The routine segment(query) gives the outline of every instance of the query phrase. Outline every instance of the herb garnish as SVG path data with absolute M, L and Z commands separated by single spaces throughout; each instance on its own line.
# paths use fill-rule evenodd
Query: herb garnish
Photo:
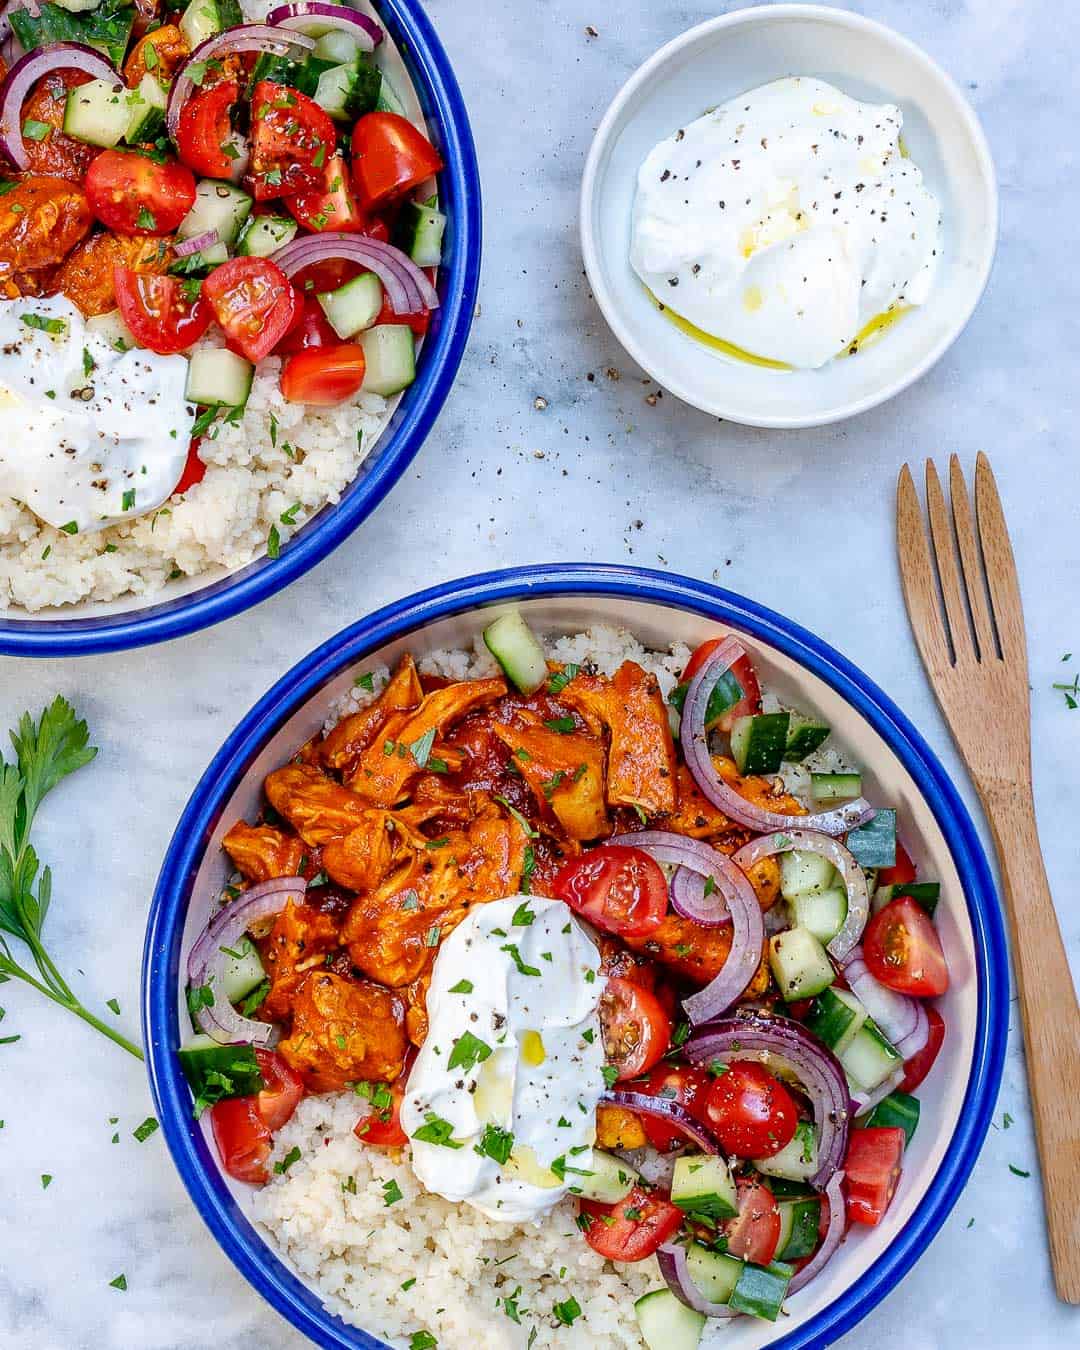
M 83 1020 L 139 1059 L 143 1058 L 140 1048 L 93 1014 L 79 1001 L 45 949 L 42 932 L 51 899 L 51 870 L 41 866 L 30 837 L 36 812 L 47 794 L 74 771 L 90 762 L 98 752 L 88 744 L 88 729 L 65 699 L 58 696 L 41 714 L 37 723 L 25 712 L 11 735 L 16 761 L 7 764 L 0 755 L 0 978 L 21 980 Z M 3 934 L 25 943 L 39 972 L 35 976 L 17 962 Z
M 537 968 L 529 965 L 524 962 L 517 944 L 508 943 L 503 945 L 500 950 L 510 953 L 520 975 L 539 977 L 542 972 Z
M 141 1143 L 145 1141 L 158 1130 L 159 1124 L 156 1118 L 152 1116 L 146 1118 L 133 1132 L 134 1138 Z
M 280 1175 L 286 1173 L 302 1156 L 299 1146 L 293 1146 L 282 1159 L 275 1163 L 273 1169 L 275 1174 Z
M 448 991 L 451 993 L 466 994 L 472 993 L 474 989 L 473 982 L 467 979 L 462 979 Z
M 453 1139 L 453 1125 L 448 1121 L 438 1116 L 433 1112 L 427 1112 L 425 1116 L 426 1123 L 412 1135 L 413 1139 L 422 1142 L 426 1142 L 454 1149 L 460 1149 L 464 1146 L 462 1141 Z
M 528 838 L 538 838 L 538 832 L 531 825 L 525 816 L 504 797 L 496 795 L 492 799 L 504 806 L 511 815 L 520 825 Z
M 404 1198 L 398 1182 L 394 1179 L 390 1179 L 382 1185 L 385 1207 L 388 1207 Z
M 577 675 L 580 669 L 579 665 L 570 663 L 564 666 L 563 670 L 552 675 L 548 683 L 548 693 L 554 695 L 561 693 L 565 688 Z
M 564 1301 L 553 1305 L 552 1312 L 562 1325 L 570 1326 L 582 1313 L 582 1309 L 574 1297 L 570 1296 Z
M 485 1127 L 480 1143 L 474 1146 L 474 1151 L 479 1154 L 488 1156 L 504 1166 L 509 1158 L 514 1146 L 514 1134 L 496 1125 L 489 1123 Z
M 485 1061 L 491 1054 L 491 1046 L 467 1030 L 455 1041 L 447 1065 L 448 1070 L 461 1066 L 467 1073 L 478 1063 Z

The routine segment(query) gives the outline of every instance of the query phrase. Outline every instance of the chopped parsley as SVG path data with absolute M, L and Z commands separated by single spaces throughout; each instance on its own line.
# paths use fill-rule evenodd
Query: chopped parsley
M 1022 1178 L 1027 1178 L 1031 1175 L 1030 1171 L 1021 1169 L 1010 1163 L 1009 1168 L 1010 1172 L 1015 1175 Z
M 295 502 L 291 507 L 281 513 L 279 519 L 281 523 L 287 526 L 292 526 L 295 522 L 297 515 L 302 508 L 301 502 Z
M 525 927 L 531 925 L 535 919 L 535 915 L 534 911 L 530 910 L 527 902 L 522 902 L 516 909 L 511 922 L 511 927 Z
M 151 1116 L 145 1119 L 133 1132 L 133 1137 L 140 1143 L 144 1142 L 159 1129 L 159 1123 L 155 1117 Z
M 560 694 L 579 672 L 581 666 L 571 663 L 564 666 L 563 670 L 552 675 L 548 683 L 548 692 L 553 695 Z
M 141 207 L 136 218 L 136 224 L 137 228 L 153 231 L 157 228 L 156 216 L 147 207 Z
M 523 894 L 531 894 L 531 879 L 535 870 L 536 862 L 534 850 L 531 845 L 527 845 L 524 851 L 520 888 Z
M 122 510 L 126 512 L 134 508 L 136 495 L 135 489 L 128 489 L 123 493 L 122 502 Z
M 529 965 L 524 962 L 517 944 L 506 943 L 499 950 L 510 953 L 520 975 L 539 977 L 542 972 L 537 968 Z
M 412 1137 L 417 1141 L 429 1143 L 454 1149 L 460 1149 L 464 1146 L 462 1141 L 453 1139 L 453 1126 L 450 1122 L 429 1111 L 425 1116 L 426 1123 L 417 1130 Z
M 544 720 L 544 725 L 551 730 L 560 734 L 566 734 L 574 732 L 576 728 L 575 720 L 571 715 L 562 717 Z
M 269 979 L 263 979 L 243 1000 L 238 1007 L 243 1016 L 250 1017 L 266 998 L 270 991 L 271 985 Z
M 128 1287 L 125 1275 L 122 1273 L 109 1282 L 109 1287 L 121 1291 L 126 1291 Z
M 209 983 L 204 985 L 189 987 L 187 995 L 188 1010 L 194 1018 L 201 1008 L 214 1006 L 215 998 Z
M 411 753 L 417 766 L 421 768 L 425 767 L 430 757 L 436 734 L 436 728 L 432 727 L 420 737 L 409 745 L 408 749 Z
M 436 1338 L 429 1331 L 423 1330 L 412 1334 L 409 1347 L 409 1350 L 434 1350 L 438 1343 Z
M 357 1191 L 356 1181 L 354 1176 L 350 1176 L 340 1183 L 342 1191 L 351 1194 L 355 1195 Z
M 293 1146 L 280 1161 L 276 1162 L 273 1169 L 275 1174 L 280 1175 L 286 1173 L 302 1156 L 299 1146 Z
M 23 324 L 30 328 L 56 335 L 64 334 L 67 326 L 64 320 L 56 318 L 50 318 L 34 313 L 25 313 L 20 316 Z
M 398 1182 L 394 1179 L 390 1179 L 381 1186 L 384 1194 L 384 1206 L 388 1207 L 404 1198 Z
M 417 1283 L 416 1277 L 411 1277 L 402 1283 L 400 1287 L 401 1291 L 407 1291 Z
M 467 1072 L 474 1068 L 476 1064 L 484 1061 L 491 1055 L 491 1046 L 467 1030 L 455 1041 L 447 1065 L 448 1070 L 460 1067 Z
M 474 1146 L 474 1151 L 483 1156 L 488 1156 L 504 1166 L 508 1161 L 514 1145 L 514 1136 L 511 1132 L 489 1122 L 485 1127 L 480 1143 Z
M 269 533 L 267 541 L 267 555 L 270 559 L 275 560 L 280 556 L 280 536 L 276 525 L 272 524 Z
M 41 1180 L 42 1190 L 47 1189 L 53 1179 L 52 1174 L 41 1174 Z
M 473 993 L 474 987 L 474 983 L 467 979 L 463 979 L 449 990 L 450 993 L 465 994 Z
M 538 833 L 530 824 L 526 817 L 503 796 L 496 796 L 492 799 L 504 806 L 525 832 L 528 838 L 538 838 Z
M 370 672 L 365 672 L 355 678 L 353 682 L 355 687 L 362 688 L 368 692 L 374 692 L 374 675 Z
M 617 1066 L 610 1064 L 606 1064 L 602 1066 L 602 1075 L 604 1080 L 605 1086 L 609 1089 L 613 1088 L 618 1079 L 619 1073 Z
M 119 1001 L 115 998 L 110 998 L 106 1005 L 115 1015 L 120 1016 L 120 1008 Z
M 425 935 L 424 942 L 426 947 L 433 948 L 438 945 L 441 931 L 439 925 L 432 925 Z
M 554 1305 L 552 1309 L 553 1314 L 562 1325 L 570 1326 L 582 1314 L 582 1310 L 575 1298 L 572 1295 L 565 1300 Z

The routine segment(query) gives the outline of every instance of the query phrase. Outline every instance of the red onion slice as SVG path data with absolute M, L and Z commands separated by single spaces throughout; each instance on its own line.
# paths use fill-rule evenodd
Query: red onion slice
M 636 1114 L 646 1114 L 661 1120 L 666 1124 L 680 1130 L 704 1152 L 714 1154 L 719 1152 L 718 1145 L 710 1132 L 690 1115 L 686 1108 L 675 1100 L 629 1090 L 615 1089 L 603 1092 L 601 1101 L 632 1111 Z
M 870 1111 L 893 1092 L 903 1080 L 904 1070 L 902 1066 L 874 1090 L 866 1091 L 852 1085 L 851 1093 L 855 1114 L 860 1116 Z
M 315 40 L 302 34 L 264 24 L 245 24 L 215 35 L 196 47 L 174 77 L 166 109 L 166 122 L 170 136 L 175 140 L 179 124 L 181 109 L 196 87 L 190 73 L 192 69 L 212 58 L 218 58 L 231 53 L 264 53 L 286 56 L 295 48 L 310 50 L 315 46 Z
M 875 978 L 864 962 L 861 948 L 856 947 L 844 963 L 844 974 L 852 990 L 885 1036 L 905 1060 L 925 1046 L 929 1031 L 929 1023 L 925 1009 L 920 1001 L 890 989 Z
M 682 710 L 681 739 L 686 764 L 700 789 L 712 803 L 735 821 L 761 833 L 787 828 L 793 817 L 756 807 L 724 782 L 712 763 L 705 726 L 705 717 L 709 696 L 718 678 L 747 653 L 737 639 L 728 635 L 690 683 Z M 871 818 L 876 812 L 862 797 L 850 803 L 828 811 L 797 818 L 804 827 L 829 835 L 840 835 Z
M 360 264 L 376 274 L 382 283 L 395 314 L 407 315 L 439 307 L 438 295 L 425 273 L 405 254 L 394 246 L 355 233 L 330 231 L 296 238 L 272 255 L 272 259 L 289 276 L 315 263 L 335 259 L 346 259 Z
M 716 1303 L 706 1299 L 691 1277 L 688 1269 L 686 1247 L 677 1243 L 669 1242 L 659 1246 L 656 1254 L 660 1272 L 670 1290 L 683 1304 L 708 1318 L 733 1318 L 741 1314 L 726 1304 Z
M 217 229 L 210 229 L 203 233 L 175 244 L 173 250 L 177 257 L 184 257 L 189 256 L 220 241 Z
M 811 1282 L 831 1259 L 842 1241 L 846 1226 L 846 1209 L 842 1189 L 843 1172 L 836 1171 L 823 1189 L 829 1208 L 829 1220 L 826 1232 L 815 1254 L 792 1278 L 788 1286 L 787 1294 L 788 1298 Z
M 811 1181 L 820 1189 L 838 1169 L 845 1155 L 851 1114 L 851 1103 L 846 1076 L 836 1057 L 803 1026 L 792 1020 L 756 1012 L 721 1019 L 690 1038 L 684 1049 L 685 1057 L 694 1063 L 709 1064 L 715 1060 L 726 1063 L 736 1059 L 756 1059 L 771 1067 L 779 1065 L 797 1078 L 811 1102 L 818 1134 L 818 1169 Z
M 697 1025 L 715 1018 L 739 998 L 752 979 L 761 961 L 764 939 L 764 922 L 760 905 L 753 888 L 742 870 L 733 861 L 704 842 L 666 831 L 644 831 L 626 837 L 630 842 L 660 862 L 682 866 L 717 882 L 715 896 L 703 897 L 704 912 L 712 915 L 706 922 L 715 925 L 723 902 L 733 925 L 732 944 L 724 965 L 716 977 L 704 988 L 683 1001 L 683 1006 L 692 1023 Z M 703 923 L 696 912 L 684 916 Z
M 324 0 L 299 0 L 276 7 L 267 16 L 267 24 L 292 29 L 317 37 L 332 29 L 343 31 L 353 37 L 363 51 L 371 53 L 383 38 L 383 29 L 370 17 L 340 4 L 328 3 Z
M 94 78 L 112 81 L 124 88 L 122 78 L 106 58 L 92 48 L 79 43 L 59 42 L 29 52 L 16 62 L 0 84 L 0 151 L 20 170 L 30 169 L 30 161 L 22 137 L 22 105 L 33 85 L 45 75 L 57 70 L 76 69 Z
M 731 925 L 731 916 L 725 904 L 717 905 L 713 897 L 718 891 L 706 896 L 706 884 L 707 878 L 685 866 L 681 865 L 676 868 L 670 883 L 670 895 L 673 909 L 680 915 L 692 919 L 703 927 L 717 927 Z
M 847 915 L 840 929 L 827 945 L 827 950 L 837 962 L 842 962 L 860 941 L 869 916 L 869 897 L 865 874 L 851 853 L 835 838 L 809 829 L 785 827 L 750 842 L 733 855 L 733 861 L 745 870 L 766 856 L 796 850 L 811 852 L 824 856 L 842 874 L 848 897 Z

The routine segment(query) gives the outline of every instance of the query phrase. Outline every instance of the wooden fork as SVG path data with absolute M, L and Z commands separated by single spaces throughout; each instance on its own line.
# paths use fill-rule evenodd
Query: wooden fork
M 975 517 L 958 457 L 950 457 L 951 518 L 933 461 L 925 464 L 929 543 L 909 466 L 903 466 L 898 482 L 898 548 L 902 583 L 912 629 L 932 686 L 983 803 L 997 849 L 1011 927 L 1013 956 L 1023 1018 L 1027 1066 L 1040 1157 L 1052 1265 L 1059 1298 L 1080 1304 L 1080 1013 L 1042 859 L 1033 802 L 1028 671 L 1024 622 L 1014 558 L 996 484 L 987 458 L 980 453 L 975 467 Z

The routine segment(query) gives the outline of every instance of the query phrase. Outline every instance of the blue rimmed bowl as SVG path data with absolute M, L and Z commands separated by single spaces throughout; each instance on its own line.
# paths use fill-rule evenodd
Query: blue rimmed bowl
M 919 869 L 943 882 L 938 921 L 953 980 L 941 1005 L 948 1031 L 940 1058 L 919 1093 L 924 1112 L 896 1199 L 881 1226 L 852 1235 L 819 1278 L 789 1302 L 782 1326 L 742 1319 L 716 1329 L 715 1343 L 733 1350 L 816 1350 L 832 1343 L 888 1294 L 918 1258 L 953 1208 L 974 1164 L 997 1096 L 1006 1042 L 1009 981 L 1003 925 L 987 862 L 968 813 L 940 764 L 915 727 L 881 690 L 835 650 L 780 615 L 706 583 L 640 569 L 573 564 L 516 569 L 480 575 L 427 590 L 368 616 L 316 650 L 279 681 L 232 732 L 193 794 L 171 842 L 151 908 L 144 958 L 143 1016 L 152 1088 L 165 1137 L 189 1194 L 221 1247 L 258 1292 L 312 1341 L 324 1347 L 376 1350 L 383 1342 L 326 1310 L 318 1292 L 295 1273 L 250 1219 L 250 1190 L 223 1175 L 205 1125 L 193 1122 L 189 1094 L 174 1051 L 187 1031 L 182 975 L 189 946 L 204 926 L 226 875 L 219 840 L 236 818 L 253 813 L 264 777 L 322 725 L 330 702 L 351 688 L 353 676 L 376 660 L 392 664 L 401 653 L 468 646 L 500 607 L 517 606 L 540 631 L 574 633 L 598 621 L 630 628 L 646 645 L 666 648 L 674 639 L 693 645 L 728 628 L 746 636 L 765 686 L 830 721 L 836 740 L 863 768 L 869 799 L 896 805 Z
M 419 0 L 375 0 L 375 12 L 396 49 L 393 60 L 403 62 L 431 138 L 446 165 L 438 177 L 440 203 L 448 218 L 437 288 L 441 300 L 418 358 L 418 377 L 402 396 L 386 428 L 338 503 L 323 508 L 290 539 L 277 558 L 262 557 L 230 574 L 173 582 L 152 604 L 129 596 L 113 603 L 79 605 L 33 615 L 0 610 L 0 654 L 23 656 L 72 656 L 137 647 L 182 636 L 228 618 L 276 593 L 325 558 L 369 516 L 396 484 L 428 435 L 449 393 L 464 352 L 475 308 L 480 268 L 482 220 L 479 169 L 465 105 L 447 55 Z

